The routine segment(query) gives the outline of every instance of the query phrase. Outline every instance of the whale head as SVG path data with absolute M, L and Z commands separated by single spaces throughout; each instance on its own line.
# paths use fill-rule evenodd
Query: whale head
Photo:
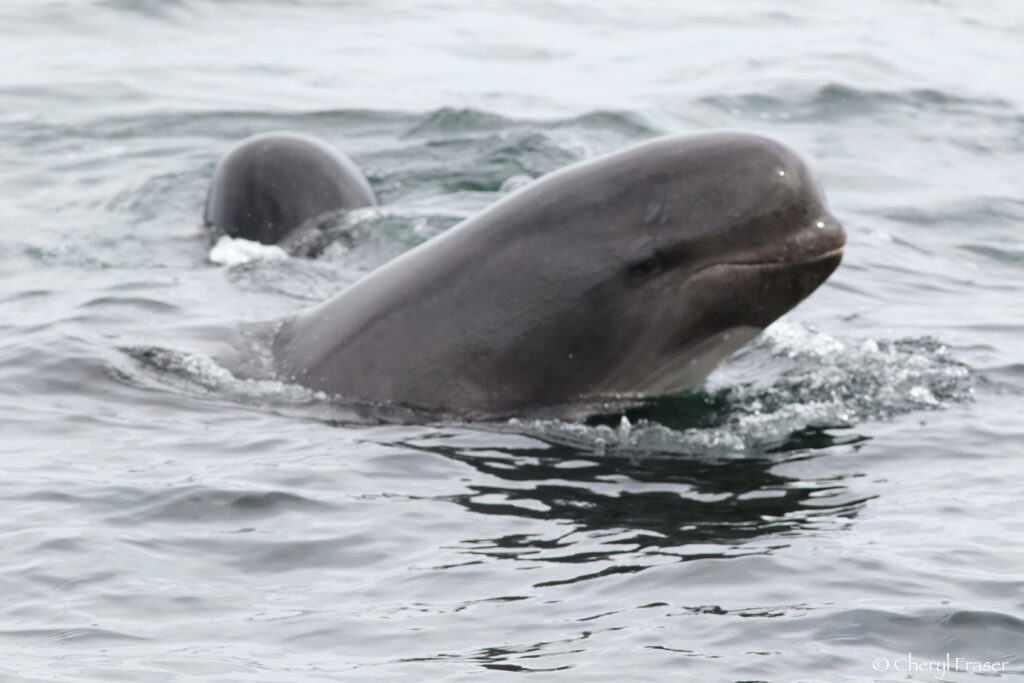
M 660 138 L 551 173 L 380 268 L 328 302 L 283 324 L 273 348 L 281 376 L 312 388 L 353 398 L 399 404 L 458 417 L 495 417 L 567 406 L 565 414 L 580 414 L 576 407 L 617 399 L 671 394 L 696 385 L 723 359 L 810 294 L 839 265 L 845 234 L 803 161 L 786 146 L 755 134 L 721 132 Z
M 840 264 L 845 238 L 843 227 L 828 210 L 823 192 L 803 161 L 792 150 L 770 139 L 750 134 L 715 133 L 679 139 L 678 148 L 669 140 L 655 141 L 651 150 L 640 156 L 646 182 L 628 184 L 635 203 L 632 230 L 604 228 L 599 234 L 609 251 L 621 253 L 603 288 L 615 310 L 610 315 L 624 323 L 613 331 L 620 354 L 607 362 L 608 372 L 590 394 L 654 396 L 674 393 L 698 384 L 724 359 L 813 292 Z

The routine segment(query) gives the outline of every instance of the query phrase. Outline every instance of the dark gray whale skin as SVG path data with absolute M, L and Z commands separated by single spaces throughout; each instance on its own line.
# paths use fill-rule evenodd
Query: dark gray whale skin
M 276 245 L 316 217 L 343 210 L 375 205 L 376 199 L 370 186 L 356 165 L 341 152 L 318 138 L 294 132 L 272 132 L 253 136 L 238 143 L 221 158 L 215 170 L 206 201 L 203 222 L 214 240 L 223 235 Z
M 792 150 L 770 139 L 747 133 L 716 132 L 664 137 L 554 172 L 511 194 L 479 214 L 398 257 L 318 307 L 281 323 L 272 346 L 280 378 L 351 399 L 397 404 L 440 415 L 474 419 L 496 418 L 572 406 L 675 393 L 698 384 L 718 363 L 815 290 L 840 263 L 845 236 L 803 161 Z

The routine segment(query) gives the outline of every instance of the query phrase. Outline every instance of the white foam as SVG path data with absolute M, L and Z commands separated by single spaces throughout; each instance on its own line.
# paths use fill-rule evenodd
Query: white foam
M 229 370 L 205 354 L 154 347 L 125 347 L 124 351 L 142 363 L 144 369 L 155 372 L 155 376 L 163 383 L 167 383 L 187 391 L 218 395 L 243 403 L 274 404 L 279 406 L 326 402 L 331 398 L 324 393 L 275 379 L 242 378 L 235 375 Z
M 542 439 L 602 453 L 625 455 L 647 452 L 692 454 L 727 457 L 758 453 L 783 443 L 794 432 L 809 428 L 825 429 L 855 425 L 866 420 L 886 419 L 913 411 L 939 409 L 948 404 L 971 400 L 970 368 L 952 358 L 948 348 L 931 338 L 887 340 L 881 339 L 841 339 L 801 325 L 781 321 L 768 329 L 751 350 L 740 374 L 724 385 L 703 389 L 727 404 L 727 410 L 715 424 L 689 428 L 671 427 L 643 419 L 633 422 L 624 416 L 617 427 L 564 422 L 559 420 L 510 421 L 513 429 Z
M 233 238 L 224 234 L 214 245 L 209 252 L 208 258 L 211 263 L 226 266 L 233 266 L 254 261 L 262 261 L 283 260 L 288 258 L 288 254 L 282 249 L 275 245 L 268 245 L 239 238 Z
M 562 444 L 610 455 L 635 455 L 654 451 L 664 454 L 700 454 L 718 457 L 729 457 L 743 454 L 747 447 L 742 438 L 730 429 L 689 429 L 681 431 L 647 420 L 641 420 L 634 424 L 624 415 L 617 427 L 602 425 L 594 426 L 555 419 L 522 420 L 513 418 L 507 424 L 515 431 Z

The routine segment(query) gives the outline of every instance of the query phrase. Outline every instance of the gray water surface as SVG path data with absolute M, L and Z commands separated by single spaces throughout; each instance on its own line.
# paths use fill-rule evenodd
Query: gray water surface
M 88 681 L 495 680 L 534 671 L 534 680 L 749 681 L 985 680 L 1024 675 L 1024 185 L 1024 12 L 1013 2 L 699 3 L 222 1 L 12 0 L 0 10 L 0 460 L 0 680 Z M 222 351 L 266 352 L 253 324 L 286 316 L 322 300 L 377 266 L 548 171 L 662 134 L 715 128 L 761 131 L 798 149 L 815 169 L 850 237 L 844 264 L 819 291 L 714 374 L 700 390 L 621 416 L 581 423 L 529 419 L 487 424 L 381 423 L 293 385 L 233 376 L 215 360 Z M 279 128 L 323 136 L 355 158 L 382 199 L 382 208 L 352 215 L 322 257 L 215 266 L 198 224 L 207 183 L 217 158 L 240 137 Z

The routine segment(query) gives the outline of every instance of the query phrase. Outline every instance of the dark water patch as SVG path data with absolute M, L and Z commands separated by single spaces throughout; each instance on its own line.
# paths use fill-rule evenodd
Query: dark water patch
M 396 661 L 403 663 L 430 662 L 460 663 L 477 665 L 487 670 L 521 673 L 537 673 L 573 670 L 575 665 L 566 665 L 546 667 L 538 666 L 538 661 L 543 662 L 546 658 L 586 652 L 586 648 L 578 648 L 578 643 L 591 637 L 595 630 L 582 631 L 578 636 L 550 642 L 536 642 L 525 644 L 508 644 L 477 649 L 464 654 L 450 653 L 440 653 L 436 655 L 401 659 Z M 530 660 L 522 664 L 512 662 Z
M 792 431 L 779 445 L 766 451 L 770 454 L 779 454 L 829 449 L 844 446 L 856 446 L 868 442 L 870 437 L 855 433 L 849 434 L 837 433 L 845 428 L 839 427 L 828 428 L 816 427 L 809 427 Z
M 842 479 L 800 480 L 776 474 L 777 459 L 757 458 L 713 461 L 652 453 L 633 458 L 595 454 L 552 443 L 532 448 L 504 447 L 500 456 L 489 447 L 469 448 L 423 442 L 393 444 L 439 455 L 466 464 L 500 485 L 468 483 L 466 492 L 441 498 L 477 514 L 561 522 L 552 534 L 511 534 L 490 538 L 469 538 L 459 545 L 465 557 L 507 561 L 579 565 L 582 574 L 557 580 L 558 585 L 626 572 L 638 572 L 671 559 L 676 561 L 735 557 L 773 552 L 787 545 L 786 536 L 848 523 L 868 500 L 849 490 Z

